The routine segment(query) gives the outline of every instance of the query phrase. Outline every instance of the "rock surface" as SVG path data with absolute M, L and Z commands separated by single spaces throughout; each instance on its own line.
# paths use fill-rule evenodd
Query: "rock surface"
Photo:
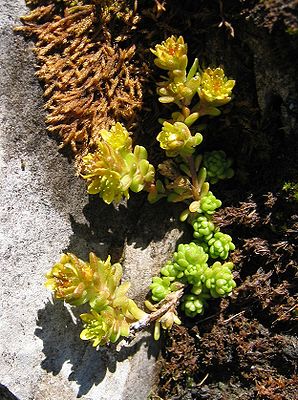
M 140 301 L 144 298 L 151 276 L 172 252 L 180 233 L 170 218 L 171 210 L 139 206 L 144 197 L 136 197 L 131 200 L 131 208 L 121 206 L 117 209 L 103 205 L 98 199 L 89 199 L 86 193 L 84 183 L 74 175 L 74 169 L 65 156 L 59 153 L 57 143 L 45 133 L 42 92 L 34 73 L 34 57 L 31 50 L 31 44 L 22 37 L 13 33 L 12 28 L 19 24 L 18 17 L 27 12 L 23 0 L 10 1 L 0 0 L 1 28 L 0 55 L 0 111 L 1 191 L 1 281 L 0 398 L 16 397 L 21 400 L 35 399 L 70 400 L 80 397 L 84 399 L 146 400 L 154 377 L 155 361 L 158 350 L 149 333 L 139 334 L 128 347 L 95 350 L 79 339 L 80 323 L 74 323 L 76 317 L 59 302 L 53 302 L 44 286 L 44 275 L 63 251 L 70 251 L 85 259 L 91 250 L 104 259 L 110 252 L 114 258 L 124 255 L 125 278 L 132 280 L 132 292 Z

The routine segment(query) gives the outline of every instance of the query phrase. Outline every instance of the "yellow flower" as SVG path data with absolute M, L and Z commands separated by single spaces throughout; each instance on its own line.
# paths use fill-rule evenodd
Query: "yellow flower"
M 200 96 L 201 101 L 209 106 L 217 107 L 228 103 L 231 99 L 232 90 L 235 84 L 235 80 L 230 80 L 226 77 L 222 68 L 210 69 L 212 68 L 208 68 L 204 70 L 201 76 L 201 84 L 198 90 L 199 98 Z
M 158 134 L 157 139 L 160 143 L 160 147 L 166 151 L 167 156 L 172 157 L 179 155 L 186 156 L 190 156 L 194 151 L 196 146 L 200 144 L 202 140 L 202 136 L 200 133 L 196 133 L 195 136 L 192 136 L 190 131 L 186 124 L 182 122 L 175 122 L 174 124 L 164 121 L 162 131 Z
M 113 149 L 119 149 L 124 148 L 130 150 L 131 150 L 132 146 L 132 141 L 129 133 L 126 129 L 122 124 L 118 122 L 113 126 L 112 127 L 109 131 L 104 129 L 100 130 L 100 134 L 104 141 L 108 143 Z
M 88 193 L 93 194 L 99 193 L 103 200 L 109 205 L 112 201 L 119 202 L 124 195 L 127 199 L 129 196 L 128 191 L 128 187 L 123 188 L 121 181 L 121 179 L 125 170 L 125 164 L 123 159 L 113 147 L 109 143 L 98 141 L 98 150 L 93 153 L 89 153 L 82 159 L 84 166 L 82 177 L 88 180 Z
M 109 131 L 103 129 L 101 132 L 102 139 L 97 142 L 98 149 L 93 153 L 88 153 L 82 160 L 83 165 L 82 172 L 82 177 L 87 180 L 88 186 L 88 193 L 93 194 L 99 194 L 102 199 L 108 204 L 114 201 L 119 203 L 123 197 L 129 199 L 129 189 L 135 192 L 141 191 L 146 186 L 154 181 L 155 172 L 154 167 L 147 161 L 147 152 L 144 147 L 136 145 L 132 151 L 132 141 L 127 130 L 119 123 L 116 123 Z
M 62 255 L 59 263 L 56 263 L 46 275 L 47 279 L 45 286 L 54 292 L 55 297 L 58 299 L 62 299 L 72 304 L 77 305 L 83 304 L 90 300 L 92 296 L 92 291 L 94 272 L 90 264 L 78 259 L 74 254 L 68 253 Z
M 161 44 L 156 44 L 155 49 L 151 49 L 152 53 L 157 57 L 153 62 L 160 68 L 166 70 L 185 70 L 188 62 L 187 57 L 187 45 L 184 41 L 183 37 L 176 38 L 175 36 L 170 36 L 167 40 L 162 42 Z

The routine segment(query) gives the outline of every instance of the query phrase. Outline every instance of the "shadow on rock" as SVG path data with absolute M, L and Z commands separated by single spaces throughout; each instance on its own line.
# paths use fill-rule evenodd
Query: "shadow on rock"
M 158 242 L 162 240 L 167 232 L 179 226 L 177 209 L 173 210 L 173 205 L 162 201 L 157 204 L 149 204 L 143 194 L 135 194 L 129 200 L 129 206 L 122 204 L 115 206 L 106 204 L 97 196 L 90 196 L 88 204 L 84 207 L 83 212 L 88 223 L 84 224 L 76 221 L 74 217 L 70 214 L 70 218 L 73 234 L 70 238 L 70 243 L 65 252 L 72 252 L 84 259 L 88 259 L 89 252 L 92 251 L 101 256 L 111 255 L 114 261 L 118 261 L 122 254 L 122 251 L 125 243 L 132 244 L 137 248 L 146 249 L 151 242 Z
M 69 377 L 69 381 L 75 381 L 79 387 L 77 396 L 80 397 L 88 393 L 93 385 L 98 385 L 105 378 L 107 371 L 115 372 L 117 367 L 117 363 L 124 361 L 136 354 L 144 344 L 147 348 L 147 355 L 149 360 L 152 357 L 157 357 L 158 351 L 158 346 L 152 340 L 150 336 L 140 338 L 136 337 L 130 344 L 125 344 L 118 352 L 115 345 L 96 350 L 87 343 L 82 341 L 79 336 L 82 329 L 82 326 L 79 320 L 79 315 L 82 311 L 77 309 L 69 311 L 64 305 L 62 301 L 48 301 L 43 308 L 38 311 L 37 327 L 34 334 L 43 341 L 43 352 L 46 358 L 41 362 L 41 367 L 48 372 L 57 375 L 62 370 L 63 366 L 66 362 L 72 365 Z M 77 313 L 72 316 L 70 312 Z
M 18 400 L 18 399 L 12 392 L 11 393 L 7 387 L 1 384 L 0 385 L 0 399 L 3 400 Z

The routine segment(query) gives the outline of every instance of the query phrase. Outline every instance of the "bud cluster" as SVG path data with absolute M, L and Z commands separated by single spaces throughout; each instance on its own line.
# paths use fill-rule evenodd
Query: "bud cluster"
M 233 169 L 231 168 L 232 162 L 231 158 L 227 158 L 225 151 L 220 150 L 216 151 L 208 152 L 204 153 L 204 157 L 203 164 L 207 171 L 207 179 L 210 183 L 214 184 L 218 182 L 219 180 L 228 179 L 233 177 L 234 173 Z
M 161 269 L 161 277 L 153 277 L 153 282 L 150 287 L 152 292 L 152 300 L 158 302 L 162 301 L 173 291 L 177 290 L 177 282 L 189 286 L 191 294 L 186 294 L 182 299 L 182 309 L 187 316 L 193 317 L 204 312 L 204 308 L 207 304 L 207 300 L 211 298 L 223 297 L 230 294 L 236 285 L 232 275 L 233 263 L 229 262 L 222 263 L 218 261 L 208 267 L 209 254 L 197 243 L 192 242 L 188 244 L 180 244 L 173 256 L 172 260 L 168 261 Z M 210 258 L 218 258 L 210 254 Z M 210 237 L 210 233 L 208 235 L 204 237 Z
M 199 245 L 201 245 L 211 258 L 215 259 L 219 258 L 225 260 L 229 257 L 229 252 L 235 249 L 235 246 L 232 242 L 232 238 L 227 234 L 222 233 L 218 227 L 215 227 L 209 216 L 204 215 L 200 215 L 193 220 L 192 224 L 194 231 L 193 235 Z

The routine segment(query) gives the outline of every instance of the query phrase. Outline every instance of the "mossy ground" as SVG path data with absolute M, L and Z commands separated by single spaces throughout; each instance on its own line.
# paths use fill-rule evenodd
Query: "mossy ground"
M 156 143 L 155 137 L 159 130 L 157 118 L 171 111 L 158 103 L 155 94 L 155 82 L 160 74 L 154 68 L 149 48 L 172 34 L 183 35 L 189 45 L 190 61 L 197 55 L 202 65 L 223 65 L 228 76 L 236 80 L 235 97 L 219 117 L 208 121 L 202 148 L 208 150 L 224 149 L 234 160 L 235 176 L 232 180 L 216 185 L 212 190 L 223 202 L 223 206 L 214 218 L 232 238 L 237 247 L 232 256 L 236 269 L 237 288 L 231 298 L 212 302 L 204 317 L 183 320 L 184 326 L 174 328 L 165 339 L 159 382 L 152 394 L 151 399 L 270 400 L 294 400 L 297 383 L 297 318 L 297 245 L 298 223 L 297 199 L 283 189 L 285 182 L 298 182 L 297 141 L 297 120 L 298 108 L 296 68 L 297 40 L 294 34 L 297 29 L 297 9 L 294 1 L 234 1 L 161 1 L 145 0 L 128 3 L 138 7 L 133 19 L 127 19 L 120 13 L 118 19 L 100 19 L 100 2 L 95 2 L 93 25 L 85 40 L 96 48 L 85 56 L 91 60 L 104 45 L 107 49 L 103 57 L 108 63 L 110 51 L 113 62 L 104 86 L 92 71 L 93 86 L 85 83 L 79 88 L 87 107 L 87 96 L 93 109 L 104 104 L 105 113 L 85 114 L 83 121 L 77 126 L 82 108 L 68 108 L 66 114 L 48 101 L 49 112 L 62 116 L 64 126 L 56 129 L 62 140 L 70 144 L 69 131 L 72 136 L 74 153 L 81 154 L 92 144 L 92 133 L 119 117 L 121 121 L 127 121 L 134 134 L 135 139 L 148 147 L 150 161 L 157 164 L 163 156 Z M 120 109 L 114 105 L 121 90 L 127 95 L 131 87 L 133 106 Z M 129 54 L 120 70 L 116 70 L 121 55 L 133 47 L 133 54 Z M 51 126 L 57 126 L 56 119 L 48 121 Z M 100 28 L 95 28 L 94 21 L 101 22 Z M 113 93 L 109 91 L 117 80 Z M 64 49 L 57 43 L 58 52 Z

